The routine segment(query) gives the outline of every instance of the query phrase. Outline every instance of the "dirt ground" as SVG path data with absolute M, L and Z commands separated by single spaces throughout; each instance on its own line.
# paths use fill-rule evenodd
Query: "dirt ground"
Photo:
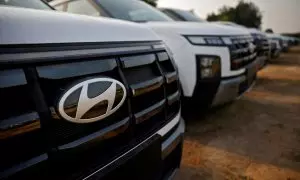
M 259 74 L 255 87 L 243 97 L 233 103 L 217 109 L 213 110 L 205 115 L 194 114 L 186 120 L 187 129 L 184 145 L 182 164 L 181 168 L 175 179 L 178 180 L 184 179 L 191 180 L 221 180 L 225 179 L 232 180 L 300 180 L 300 47 L 296 47 L 291 49 L 289 53 L 282 54 L 280 58 L 274 60 L 263 70 Z

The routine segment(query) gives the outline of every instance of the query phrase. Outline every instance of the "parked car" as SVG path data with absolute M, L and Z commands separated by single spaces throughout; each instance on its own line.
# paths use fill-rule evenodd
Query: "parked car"
M 258 58 L 260 63 L 259 68 L 260 69 L 262 69 L 267 63 L 267 62 L 270 58 L 270 43 L 267 38 L 265 33 L 261 32 L 261 31 L 254 28 L 247 28 L 243 26 L 231 22 L 225 21 L 219 21 L 215 23 L 241 28 L 247 30 L 252 36 L 254 40 L 254 45 L 256 46 L 257 58 Z M 201 22 L 205 22 L 205 21 L 201 19 L 192 13 L 193 12 L 183 10 L 167 8 L 162 8 L 161 11 L 165 13 L 174 20 L 176 21 L 180 21 Z
M 250 33 L 254 39 L 254 43 L 257 47 L 258 58 L 260 58 L 262 62 L 264 62 L 263 66 L 265 66 L 266 65 L 269 60 L 270 62 L 271 54 L 271 42 L 265 33 L 255 28 L 248 28 L 248 29 Z
M 204 22 L 206 21 L 202 19 L 193 14 L 192 12 L 184 10 L 169 8 L 160 8 L 160 10 L 171 18 L 176 21 L 180 21 L 197 22 Z
M 279 35 L 279 36 L 281 40 L 282 51 L 284 52 L 288 52 L 290 47 L 289 41 L 289 37 L 281 35 Z
M 267 38 L 268 36 L 270 43 L 271 41 L 271 56 L 272 58 L 276 58 L 279 57 L 282 50 L 282 44 L 283 44 L 281 39 L 279 35 L 270 33 L 267 33 Z
M 289 42 L 291 46 L 296 46 L 297 44 L 297 38 L 289 36 L 288 39 L 289 37 Z
M 87 14 L 97 15 L 137 22 L 154 30 L 164 41 L 173 53 L 174 59 L 179 71 L 179 76 L 185 98 L 194 102 L 208 106 L 216 106 L 233 100 L 240 96 L 249 89 L 255 80 L 258 64 L 256 57 L 255 46 L 253 43 L 253 39 L 247 31 L 237 28 L 208 23 L 182 22 L 176 22 L 158 10 L 139 0 L 121 0 L 117 1 L 105 0 L 86 1 L 82 0 L 52 1 L 50 4 L 57 9 L 72 13 Z M 164 58 L 163 53 L 160 57 Z
M 237 27 L 242 28 L 246 30 L 250 33 L 254 40 L 254 44 L 256 45 L 257 57 L 262 63 L 260 66 L 260 69 L 262 69 L 267 63 L 270 60 L 271 56 L 271 42 L 267 36 L 267 34 L 255 28 L 248 28 L 242 25 L 237 24 L 229 21 L 217 21 L 216 23 L 224 24 L 225 25 Z
M 29 7 L 33 4 L 44 9 L 51 9 L 40 1 L 0 1 L 0 23 L 1 29 L 0 40 L 0 98 L 3 105 L 0 114 L 0 179 L 138 179 L 159 179 L 170 178 L 179 167 L 181 159 L 183 136 L 185 126 L 180 114 L 180 91 L 178 85 L 178 75 L 171 57 L 160 38 L 150 30 L 137 24 L 118 20 L 99 18 L 56 12 L 3 6 L 7 5 L 24 6 Z

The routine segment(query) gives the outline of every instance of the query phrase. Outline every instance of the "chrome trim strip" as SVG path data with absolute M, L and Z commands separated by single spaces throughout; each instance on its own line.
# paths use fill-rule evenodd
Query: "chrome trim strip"
M 125 156 L 133 151 L 155 136 L 157 134 L 153 134 L 153 135 L 149 137 L 134 147 L 120 156 L 110 162 L 101 168 L 97 170 L 86 177 L 82 179 L 84 180 L 88 180 L 86 179 L 92 178 L 92 176 L 96 174 L 109 166 Z
M 89 61 L 89 60 L 78 62 L 73 62 L 60 64 L 56 64 L 37 66 L 36 68 L 39 75 L 39 77 L 43 78 L 52 79 L 60 79 L 72 77 L 76 77 L 86 75 L 100 73 L 107 71 L 110 71 L 117 67 L 117 63 L 115 59 L 104 59 L 99 61 L 95 60 Z
M 178 115 L 170 122 L 168 124 L 158 131 L 151 136 L 146 139 L 140 143 L 130 150 L 126 152 L 122 155 L 118 157 L 112 161 L 101 168 L 97 170 L 86 177 L 82 179 L 84 180 L 87 180 L 93 176 L 94 175 L 101 171 L 107 167 L 114 163 L 128 154 L 133 151 L 140 146 L 146 142 L 150 139 L 152 138 L 157 134 L 161 135 L 162 137 L 165 134 L 180 121 L 181 111 L 179 111 Z
M 161 153 L 162 159 L 165 159 L 178 145 L 182 140 L 183 138 L 183 134 L 185 130 L 185 124 L 183 118 L 180 122 L 180 124 L 173 134 L 166 140 L 162 143 L 162 155 Z
M 132 93 L 134 97 L 138 96 L 153 90 L 157 89 L 163 85 L 163 78 L 164 77 L 161 76 L 157 77 L 147 81 L 144 81 L 140 83 L 130 85 L 131 89 L 132 89 Z
M 166 102 L 165 98 L 164 100 L 163 100 L 140 112 L 134 114 L 136 120 L 136 124 L 139 124 L 147 120 L 163 110 L 163 108 Z
M 162 136 L 163 136 L 169 132 L 180 120 L 181 115 L 180 111 L 181 113 L 181 109 L 180 109 L 178 114 L 172 119 L 174 120 L 172 120 L 165 126 L 156 133 L 158 134 Z
M 157 53 L 157 54 L 159 61 L 165 61 L 170 59 L 170 58 L 167 52 L 159 52 L 161 53 Z
M 168 73 L 164 76 L 166 76 L 166 80 L 168 84 L 169 84 L 175 81 L 176 79 L 177 81 L 178 75 L 177 77 L 177 73 L 175 70 L 174 72 Z
M 27 84 L 27 81 L 23 70 L 21 69 L 11 69 L 9 70 L 1 70 L 0 73 L 0 88 L 6 88 L 10 87 L 23 85 Z
M 137 55 L 129 56 L 122 57 L 120 58 L 123 68 L 128 68 L 141 66 L 151 64 L 154 62 L 155 62 L 156 58 L 154 53 L 150 53 L 152 54 Z
M 105 136 L 108 133 L 116 130 L 127 125 L 129 122 L 129 118 L 127 118 L 123 120 L 106 128 L 91 134 L 87 136 L 77 140 L 70 143 L 59 146 L 58 149 L 61 150 L 71 149 L 89 142 L 90 141 L 97 138 Z
M 172 105 L 172 104 L 180 99 L 180 95 L 179 91 L 176 91 L 176 92 L 167 97 L 168 101 L 168 105 Z
M 229 102 L 237 98 L 239 91 L 239 84 L 246 80 L 246 76 L 242 75 L 242 76 L 230 79 L 221 81 L 221 82 L 213 100 L 212 105 L 212 106 L 216 106 L 224 103 Z
M 38 156 L 37 156 L 26 161 L 22 162 L 15 166 L 13 166 L 13 167 L 3 171 L 3 172 L 0 173 L 0 179 L 10 176 L 29 167 L 37 164 L 48 159 L 48 155 L 46 154 L 42 154 Z
M 41 127 L 40 117 L 39 116 L 37 112 L 32 112 L 30 113 L 24 114 L 19 116 L 13 117 L 0 121 L 0 140 L 1 140 L 13 137 L 19 135 L 35 131 L 40 129 Z

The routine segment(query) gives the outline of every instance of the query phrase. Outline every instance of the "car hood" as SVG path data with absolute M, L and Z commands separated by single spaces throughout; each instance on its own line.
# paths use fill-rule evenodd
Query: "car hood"
M 281 36 L 278 34 L 274 34 L 276 33 L 272 34 L 274 33 L 266 33 L 267 37 L 272 38 L 276 38 L 281 39 Z
M 182 35 L 225 35 L 223 36 L 232 35 L 249 35 L 249 32 L 240 28 L 232 27 L 214 23 L 204 22 L 178 22 L 173 21 L 175 22 L 149 22 L 145 23 L 146 25 L 156 31 L 160 31 L 173 32 L 178 33 Z
M 29 44 L 52 43 L 62 43 L 85 42 L 104 42 L 149 41 L 156 41 L 160 39 L 153 31 L 146 27 L 141 26 L 137 24 L 120 20 L 115 20 L 107 18 L 102 18 L 71 14 L 53 11 L 38 10 L 23 8 L 0 6 L 0 44 Z
M 250 33 L 256 34 L 265 35 L 266 37 L 266 33 L 263 32 L 257 29 L 253 28 L 250 28 L 248 29 Z

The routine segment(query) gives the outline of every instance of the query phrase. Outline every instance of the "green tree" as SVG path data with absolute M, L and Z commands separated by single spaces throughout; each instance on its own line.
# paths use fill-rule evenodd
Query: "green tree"
M 208 21 L 230 21 L 248 27 L 260 28 L 261 23 L 262 19 L 262 14 L 259 9 L 254 3 L 250 2 L 246 2 L 242 0 L 240 0 L 236 7 L 231 7 L 225 6 L 220 9 L 219 10 L 217 14 L 213 13 L 209 14 L 207 18 Z
M 141 0 L 151 5 L 152 6 L 156 7 L 157 5 L 157 0 Z

